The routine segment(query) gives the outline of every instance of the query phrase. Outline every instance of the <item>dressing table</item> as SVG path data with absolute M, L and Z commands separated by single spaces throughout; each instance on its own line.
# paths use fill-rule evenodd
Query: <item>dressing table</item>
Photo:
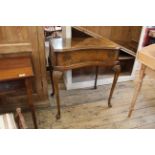
M 120 64 L 118 59 L 120 47 L 119 45 L 105 38 L 100 39 L 92 38 L 88 38 L 76 38 L 68 39 L 58 38 L 54 38 L 49 41 L 49 59 L 48 57 L 51 81 L 52 87 L 52 95 L 56 94 L 55 95 L 56 97 L 57 109 L 57 113 L 56 118 L 59 119 L 61 114 L 60 109 L 60 103 L 59 88 L 58 86 L 59 80 L 62 75 L 62 73 L 68 70 L 90 66 L 95 66 L 96 68 L 96 73 L 95 77 L 94 88 L 97 88 L 98 68 L 99 66 L 104 67 L 109 67 L 114 70 L 114 78 L 108 101 L 108 106 L 111 107 L 111 100 L 112 96 L 120 71 Z

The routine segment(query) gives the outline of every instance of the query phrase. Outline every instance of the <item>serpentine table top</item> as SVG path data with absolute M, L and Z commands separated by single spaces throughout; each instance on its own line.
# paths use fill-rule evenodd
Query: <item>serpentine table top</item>
M 82 49 L 89 49 L 87 48 L 92 49 L 96 48 L 99 49 L 119 49 L 120 47 L 121 46 L 108 39 L 104 38 L 100 39 L 92 38 L 75 38 L 69 39 L 57 38 L 53 38 L 55 39 L 51 39 L 51 41 L 53 48 L 54 52 L 64 52 L 72 50 L 72 51 Z

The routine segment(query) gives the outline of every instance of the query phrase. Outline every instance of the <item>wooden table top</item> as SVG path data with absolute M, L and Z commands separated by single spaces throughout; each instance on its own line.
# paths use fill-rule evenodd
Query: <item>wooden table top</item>
M 51 43 L 53 47 L 53 51 L 56 52 L 64 52 L 77 50 L 84 49 L 120 49 L 120 46 L 112 41 L 105 38 L 100 39 L 92 38 L 78 38 L 66 39 L 58 38 L 54 38 L 50 40 Z
M 33 76 L 33 71 L 32 67 L 31 58 L 27 56 L 19 57 L 6 58 L 8 57 L 4 58 L 0 58 L 0 82 L 3 81 L 17 79 L 19 79 Z
M 155 44 L 151 44 L 151 45 L 144 47 L 139 51 L 137 57 L 140 62 L 145 65 L 154 70 L 155 70 Z

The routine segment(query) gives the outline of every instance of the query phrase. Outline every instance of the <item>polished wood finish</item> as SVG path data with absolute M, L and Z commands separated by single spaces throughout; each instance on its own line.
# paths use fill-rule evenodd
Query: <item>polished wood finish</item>
M 51 70 L 50 71 L 52 76 L 51 80 L 53 79 L 52 83 L 54 83 L 54 91 L 56 95 L 58 112 L 57 113 L 57 118 L 60 118 L 60 104 L 59 93 L 58 84 L 61 74 L 59 73 L 72 69 L 80 68 L 88 66 L 94 66 L 98 67 L 99 66 L 106 67 L 110 67 L 119 66 L 118 55 L 119 57 L 119 45 L 107 39 L 83 38 L 66 39 L 58 38 L 59 39 L 54 39 L 50 40 L 50 50 L 49 59 L 51 66 L 50 65 Z M 115 76 L 114 80 L 110 94 L 108 104 L 109 102 L 109 107 L 112 107 L 110 103 L 114 88 L 118 78 L 119 73 L 120 69 L 116 70 Z M 96 88 L 97 78 L 97 73 L 96 75 L 95 83 L 94 87 Z
M 107 39 L 84 38 L 65 39 L 60 38 L 56 39 L 52 39 L 50 42 L 50 51 L 54 51 L 49 53 L 51 58 L 52 56 L 52 60 L 51 63 L 55 71 L 56 70 L 61 70 L 59 71 L 78 68 L 86 66 L 93 66 L 97 65 L 108 66 L 114 65 L 115 63 L 114 61 L 117 59 L 119 51 L 119 45 Z
M 33 72 L 32 68 L 31 59 L 30 57 L 17 57 L 15 58 L 6 58 L 0 59 L 0 82 L 3 81 L 17 79 L 26 77 L 30 77 L 33 76 Z
M 38 106 L 44 106 L 41 104 L 47 104 L 47 102 L 38 102 L 39 99 L 39 101 L 43 101 L 48 100 L 47 85 L 46 73 L 45 62 L 44 40 L 44 32 L 43 27 L 32 26 L 0 26 L 0 57 L 6 57 L 19 56 L 32 55 L 32 60 L 34 72 L 33 87 L 33 96 L 36 102 L 34 103 Z M 13 99 L 18 101 L 16 102 L 19 102 L 19 97 L 17 97 Z M 13 107 L 17 105 L 10 104 L 10 108 L 11 106 Z M 25 106 L 21 107 L 25 109 Z
M 25 82 L 26 92 L 27 90 L 28 104 L 30 109 L 32 113 L 32 116 L 35 128 L 37 128 L 37 123 L 35 113 L 35 111 L 32 100 L 32 78 L 34 75 L 32 65 L 31 58 L 30 56 L 26 56 L 24 57 L 20 57 L 4 58 L 0 58 L 0 82 L 5 82 L 16 80 L 16 82 L 21 82 L 21 80 L 24 80 Z M 8 93 L 5 90 L 4 88 L 5 93 Z M 3 94 L 3 89 L 1 91 Z
M 129 112 L 128 117 L 131 117 L 132 112 L 134 109 L 138 95 L 141 89 L 142 84 L 144 77 L 146 74 L 154 77 L 155 79 L 155 72 L 154 74 L 155 70 L 155 45 L 151 45 L 147 46 L 143 48 L 138 53 L 137 59 L 142 63 L 141 68 L 139 73 L 139 77 L 135 90 L 131 103 L 131 106 Z
M 106 38 L 97 39 L 95 38 L 90 37 L 88 38 L 77 38 L 69 39 L 57 38 L 51 39 L 51 41 L 53 48 L 54 52 L 63 52 L 72 51 L 76 51 L 80 49 L 119 49 L 120 47 L 121 46 L 116 43 Z
M 32 47 L 30 43 L 5 43 L 4 41 L 2 42 L 1 42 L 0 46 L 0 50 L 1 52 L 0 53 L 3 54 L 18 53 L 16 52 L 25 53 L 27 50 L 27 52 L 31 52 L 32 51 Z

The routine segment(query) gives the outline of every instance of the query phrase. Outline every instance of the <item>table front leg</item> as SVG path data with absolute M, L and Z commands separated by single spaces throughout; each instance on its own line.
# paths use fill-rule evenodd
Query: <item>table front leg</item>
M 108 106 L 111 107 L 112 107 L 111 103 L 111 99 L 116 85 L 118 79 L 121 69 L 120 65 L 116 65 L 115 67 L 114 65 L 113 71 L 114 69 L 115 74 L 114 72 L 114 77 L 112 85 L 110 92 L 110 94 L 108 100 Z
M 60 106 L 60 102 L 59 87 L 59 81 L 62 75 L 62 72 L 58 71 L 53 71 L 53 75 L 54 89 L 55 94 L 56 98 L 57 109 L 57 113 L 56 118 L 59 119 L 60 119 L 61 113 Z
M 34 126 L 37 130 L 37 127 L 38 129 L 36 117 L 35 110 L 32 99 L 32 79 L 30 78 L 26 78 L 25 80 L 25 84 L 27 93 L 28 101 L 29 108 L 30 108 L 33 120 Z

